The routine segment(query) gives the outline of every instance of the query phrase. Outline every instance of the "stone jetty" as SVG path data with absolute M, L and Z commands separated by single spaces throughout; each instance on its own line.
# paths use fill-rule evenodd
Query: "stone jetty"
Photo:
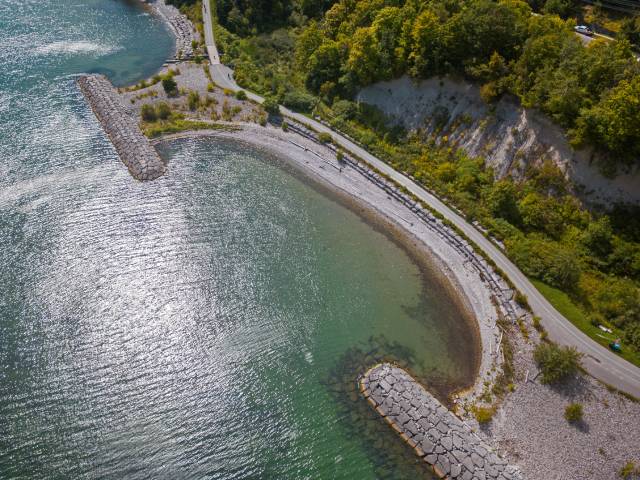
M 432 467 L 439 478 L 470 480 L 523 480 L 518 468 L 507 464 L 494 450 L 477 436 L 471 429 L 430 394 L 415 380 L 403 370 L 390 364 L 380 364 L 367 372 L 360 380 L 360 390 L 367 400 L 394 430 L 415 450 L 416 454 Z
M 112 142 L 119 156 L 133 177 L 142 181 L 154 180 L 165 173 L 166 167 L 154 148 L 143 134 L 135 120 L 127 114 L 118 97 L 118 93 L 109 81 L 103 75 L 87 75 L 79 77 L 77 81 L 80 88 L 102 126 Z

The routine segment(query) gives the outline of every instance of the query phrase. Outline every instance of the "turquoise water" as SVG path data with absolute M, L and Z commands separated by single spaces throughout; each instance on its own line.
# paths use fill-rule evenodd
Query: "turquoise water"
M 289 170 L 280 160 L 258 149 L 227 141 L 183 140 L 162 146 L 161 153 L 169 162 L 169 174 L 156 182 L 141 184 L 129 177 L 74 85 L 71 75 L 84 71 L 104 71 L 119 84 L 131 83 L 155 71 L 174 47 L 163 25 L 132 2 L 86 1 L 0 2 L 0 38 L 7 47 L 0 52 L 0 130 L 0 478 L 6 479 L 313 478 L 429 478 L 392 431 L 354 393 L 357 374 L 383 357 L 400 362 L 442 395 L 470 380 L 474 373 L 477 348 L 459 307 L 435 275 L 382 231 Z

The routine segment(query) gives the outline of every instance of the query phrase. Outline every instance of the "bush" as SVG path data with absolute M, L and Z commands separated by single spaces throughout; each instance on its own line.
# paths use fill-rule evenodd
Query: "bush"
M 517 304 L 526 309 L 530 309 L 526 295 L 525 295 L 519 291 L 516 291 L 514 299 L 515 300 Z
M 270 115 L 277 115 L 280 113 L 280 109 L 277 100 L 271 97 L 266 97 L 263 102 L 262 106 L 266 112 Z
M 583 408 L 582 404 L 578 403 L 570 403 L 565 409 L 564 418 L 569 422 L 573 422 L 573 423 L 581 421 L 583 417 Z
M 178 91 L 177 82 L 170 77 L 167 77 L 162 80 L 162 86 L 165 92 L 168 96 L 173 96 L 177 95 Z
M 561 347 L 557 345 L 548 343 L 541 343 L 536 348 L 534 352 L 534 358 L 540 369 L 542 374 L 541 382 L 545 384 L 557 383 L 565 379 L 570 376 L 575 375 L 580 365 L 581 354 L 573 347 Z
M 533 321 L 532 319 L 533 327 L 539 332 L 545 331 L 544 330 L 544 328 L 541 323 L 541 318 L 537 316 L 533 316 Z
M 295 111 L 303 112 L 307 113 L 312 111 L 316 104 L 316 98 L 311 95 L 304 93 L 296 91 L 286 93 L 282 101 L 282 102 L 286 107 L 290 108 Z
M 289 129 L 288 123 L 285 121 L 283 121 L 281 127 L 284 132 L 287 132 Z
M 480 424 L 484 424 L 489 423 L 492 419 L 495 412 L 494 408 L 488 407 L 477 407 L 477 406 L 473 408 L 473 412 L 476 419 Z
M 322 144 L 332 143 L 333 140 L 331 135 L 329 133 L 323 132 L 318 134 L 318 139 Z
M 248 98 L 246 93 L 244 90 L 240 90 L 235 93 L 235 98 L 238 100 L 244 101 Z
M 171 109 L 169 105 L 165 102 L 159 102 L 156 108 L 157 117 L 162 120 L 164 120 L 168 119 L 171 115 Z
M 332 109 L 335 115 L 343 120 L 352 120 L 357 116 L 358 108 L 356 103 L 346 100 L 338 100 L 333 103 Z
M 198 107 L 200 104 L 200 97 L 198 93 L 199 92 L 192 91 L 189 93 L 188 100 L 188 106 L 191 111 L 195 111 Z
M 636 467 L 635 463 L 633 461 L 629 461 L 623 466 L 619 472 L 619 476 L 624 479 L 630 479 L 634 475 L 640 475 L 640 467 Z
M 152 105 L 148 104 L 143 104 L 141 110 L 141 116 L 144 122 L 153 122 L 157 120 L 157 117 L 156 112 Z

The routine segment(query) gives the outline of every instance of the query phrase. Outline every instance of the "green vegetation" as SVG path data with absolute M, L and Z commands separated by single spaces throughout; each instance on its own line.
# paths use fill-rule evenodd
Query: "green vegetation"
M 263 109 L 270 115 L 279 115 L 280 111 L 278 101 L 275 99 L 271 97 L 266 97 L 262 105 Z
M 271 115 L 278 114 L 278 101 L 290 108 L 320 116 L 397 169 L 408 174 L 486 228 L 491 236 L 504 243 L 507 255 L 569 319 L 603 345 L 612 340 L 597 325 L 610 329 L 623 340 L 622 356 L 640 366 L 640 209 L 617 207 L 608 213 L 588 211 L 573 195 L 560 170 L 542 157 L 536 168 L 528 167 L 520 181 L 507 178 L 497 182 L 482 158 L 472 158 L 457 149 L 447 131 L 470 124 L 472 119 L 463 114 L 453 119 L 445 108 L 434 117 L 438 137 L 393 126 L 376 108 L 351 101 L 354 94 L 364 85 L 406 74 L 418 79 L 451 74 L 480 84 L 483 97 L 490 102 L 507 93 L 517 96 L 525 106 L 538 108 L 565 128 L 574 144 L 590 143 L 602 152 L 607 170 L 614 171 L 621 164 L 634 162 L 640 155 L 640 65 L 633 57 L 629 42 L 593 41 L 586 47 L 573 32 L 573 23 L 550 13 L 567 16 L 568 1 L 529 2 L 537 10 L 547 14 L 532 17 L 530 5 L 518 0 L 451 0 L 446 2 L 410 0 L 343 0 L 320 2 L 281 0 L 275 5 L 249 0 L 218 0 L 214 14 L 216 34 L 223 61 L 233 65 L 240 85 L 269 97 L 263 108 Z M 526 298 L 516 298 L 526 307 Z
M 537 107 L 567 129 L 575 144 L 590 143 L 609 155 L 611 163 L 634 162 L 640 150 L 640 132 L 633 127 L 639 120 L 640 108 L 633 108 L 640 97 L 640 83 L 634 80 L 640 71 L 627 40 L 616 42 L 596 41 L 586 48 L 572 30 L 574 23 L 553 15 L 532 16 L 530 5 L 518 0 L 454 0 L 447 2 L 408 0 L 382 0 L 317 2 L 312 10 L 304 0 L 284 0 L 274 5 L 248 0 L 217 1 L 216 13 L 223 60 L 235 64 L 237 81 L 249 88 L 274 95 L 282 102 L 287 96 L 303 97 L 307 91 L 330 103 L 337 97 L 348 98 L 360 87 L 407 73 L 419 79 L 445 74 L 461 75 L 480 84 L 487 99 L 494 99 L 507 92 L 517 95 L 525 106 Z M 547 2 L 545 12 L 565 14 L 565 1 Z M 330 7 L 322 16 L 323 6 Z
M 331 134 L 324 132 L 318 134 L 318 140 L 322 143 L 326 144 L 328 143 L 332 143 L 333 140 Z
M 625 337 L 625 331 L 610 324 L 603 318 L 592 315 L 591 317 L 584 312 L 580 307 L 576 305 L 568 295 L 557 288 L 551 287 L 535 279 L 530 279 L 536 287 L 549 301 L 557 310 L 581 330 L 586 333 L 593 339 L 604 347 L 608 347 L 611 342 L 616 339 Z M 640 366 L 640 353 L 632 348 L 623 348 L 620 355 L 628 361 Z M 612 333 L 608 333 L 601 330 L 597 325 L 607 325 L 612 331 Z M 637 327 L 632 327 L 629 331 L 634 332 Z
M 171 77 L 167 77 L 167 78 L 162 79 L 162 86 L 166 94 L 170 97 L 176 96 L 178 93 L 178 89 L 176 81 Z
M 155 108 L 152 105 L 148 104 L 144 104 L 141 108 L 141 116 L 143 121 L 148 122 L 153 122 L 157 120 L 157 116 Z
M 574 423 L 580 422 L 583 418 L 583 408 L 582 404 L 578 403 L 570 403 L 565 409 L 564 415 L 565 419 L 569 422 Z
M 244 90 L 240 90 L 236 92 L 235 97 L 237 99 L 243 101 L 248 99 L 246 92 Z
M 231 125 L 225 125 L 209 122 L 188 120 L 183 118 L 174 117 L 167 121 L 149 123 L 143 126 L 143 133 L 150 138 L 155 138 L 167 134 L 179 133 L 184 131 L 203 130 L 218 130 L 233 131 L 238 129 Z
M 572 347 L 561 347 L 551 343 L 543 343 L 537 344 L 534 354 L 534 358 L 542 373 L 541 382 L 547 384 L 558 383 L 577 373 L 580 363 L 580 359 L 581 355 Z
M 634 461 L 629 461 L 623 466 L 619 472 L 619 476 L 624 479 L 630 479 L 640 475 L 640 467 L 637 467 Z
M 222 125 L 211 122 L 198 121 L 185 119 L 183 114 L 179 112 L 173 112 L 170 106 L 165 102 L 160 102 L 156 105 L 146 104 L 141 107 L 142 129 L 143 133 L 150 138 L 155 138 L 165 134 L 169 134 L 192 130 L 217 130 L 221 129 L 234 131 L 238 128 L 226 125 Z
M 187 103 L 189 110 L 193 111 L 197 110 L 201 103 L 201 100 L 198 92 L 194 91 L 190 91 L 188 95 Z
M 489 423 L 492 419 L 495 412 L 495 409 L 491 407 L 487 407 L 473 406 L 473 413 L 476 419 L 480 424 L 484 424 Z

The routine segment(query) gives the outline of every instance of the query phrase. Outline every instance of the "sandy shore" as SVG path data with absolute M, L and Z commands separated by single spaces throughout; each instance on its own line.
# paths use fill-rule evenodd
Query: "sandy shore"
M 483 390 L 485 381 L 494 378 L 500 366 L 500 358 L 496 355 L 500 332 L 496 323 L 498 316 L 491 299 L 491 291 L 478 274 L 458 252 L 431 229 L 403 204 L 391 198 L 359 173 L 350 168 L 340 168 L 334 153 L 328 148 L 317 144 L 296 134 L 286 132 L 274 127 L 263 127 L 242 123 L 242 130 L 235 132 L 207 131 L 188 132 L 162 137 L 153 143 L 169 141 L 179 138 L 208 136 L 233 139 L 267 151 L 283 159 L 314 181 L 352 200 L 376 215 L 393 229 L 407 236 L 410 244 L 418 250 L 427 254 L 433 265 L 432 271 L 440 273 L 446 280 L 445 284 L 452 289 L 455 296 L 469 313 L 470 328 L 477 328 L 477 336 L 481 346 L 481 355 L 479 359 L 470 359 L 480 366 L 473 386 L 464 392 L 464 400 L 470 402 Z

